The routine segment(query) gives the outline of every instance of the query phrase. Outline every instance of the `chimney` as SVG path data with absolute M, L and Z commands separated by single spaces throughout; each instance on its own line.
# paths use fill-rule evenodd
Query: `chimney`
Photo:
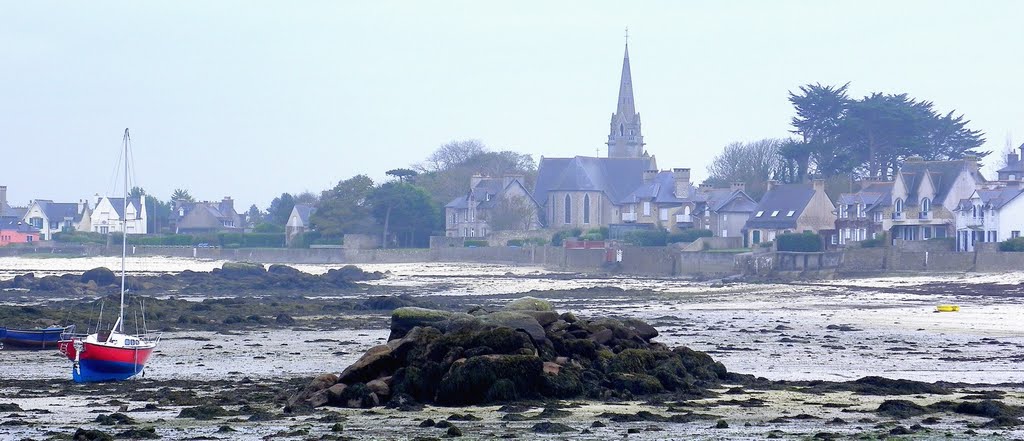
M 730 183 L 730 190 L 734 192 L 739 191 L 745 191 L 745 183 L 743 182 L 734 182 Z
M 674 193 L 677 198 L 686 198 L 689 196 L 690 184 L 690 168 L 673 168 Z
M 84 210 L 87 205 L 85 200 L 83 199 L 78 200 L 77 209 L 78 214 L 83 214 Z
M 470 181 L 470 191 L 471 191 L 476 188 L 479 183 L 484 179 L 483 175 L 479 173 L 475 173 L 471 176 Z
M 645 184 L 653 182 L 653 181 L 659 172 L 660 171 L 655 169 L 653 170 L 647 170 L 643 172 L 643 183 Z
M 825 190 L 825 183 L 824 179 L 816 178 L 817 179 L 812 179 L 811 184 L 812 182 L 812 187 L 815 191 L 819 191 L 824 192 Z
M 775 180 L 768 180 L 766 183 L 766 192 L 770 191 L 775 187 L 779 185 L 779 181 Z
M 219 208 L 222 214 L 229 214 L 234 213 L 233 201 L 231 197 L 227 196 L 223 198 Z
M 1019 162 L 1019 155 L 1016 153 L 1009 153 L 1007 154 L 1006 165 L 1008 166 L 1013 165 Z
M 7 187 L 5 184 L 4 186 L 0 186 L 0 212 L 1 212 L 8 206 L 7 197 Z
M 967 167 L 973 172 L 977 172 L 979 168 L 978 165 L 978 157 L 974 155 L 966 155 L 962 158 L 965 162 Z
M 521 174 L 504 174 L 503 179 L 502 189 L 507 188 L 514 181 L 518 180 L 521 184 L 525 186 L 525 181 L 524 183 L 525 176 Z

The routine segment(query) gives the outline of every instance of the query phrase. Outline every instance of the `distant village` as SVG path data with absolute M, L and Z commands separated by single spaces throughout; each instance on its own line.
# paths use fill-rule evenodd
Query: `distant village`
M 640 245 L 663 245 L 675 241 L 692 241 L 701 237 L 729 238 L 732 249 L 743 250 L 772 245 L 783 234 L 816 235 L 823 249 L 855 246 L 887 246 L 899 241 L 945 240 L 953 250 L 971 252 L 980 243 L 1001 242 L 1019 237 L 1024 229 L 1024 150 L 1003 153 L 1005 160 L 996 180 L 988 180 L 979 172 L 979 158 L 970 154 L 937 160 L 911 154 L 871 177 L 851 178 L 844 192 L 826 191 L 826 179 L 795 172 L 787 184 L 770 178 L 754 193 L 745 181 L 695 183 L 687 166 L 661 168 L 645 143 L 634 97 L 628 45 L 623 61 L 616 108 L 610 119 L 606 156 L 542 157 L 529 180 L 520 170 L 491 176 L 481 169 L 473 173 L 454 197 L 436 215 L 444 221 L 433 227 L 431 243 L 460 243 L 475 246 L 550 244 L 555 236 L 595 241 L 635 241 L 653 232 L 664 236 L 657 241 Z M 144 196 L 124 198 L 102 197 L 62 202 L 36 198 L 23 208 L 8 205 L 7 186 L 0 186 L 0 245 L 31 244 L 59 239 L 61 233 L 84 232 L 102 235 L 121 232 L 131 236 L 235 233 L 262 234 L 259 224 L 263 216 L 255 207 L 240 215 L 229 196 L 217 201 L 170 200 L 165 223 L 154 226 Z M 331 215 L 316 202 L 293 202 L 281 231 L 269 231 L 281 238 L 270 246 L 310 246 L 311 241 L 300 239 L 329 223 L 316 218 Z M 379 234 L 368 234 L 368 228 L 342 229 L 348 246 L 358 239 L 359 247 L 389 247 L 400 243 L 387 232 L 387 225 L 399 224 L 397 211 Z M 413 179 L 416 173 L 395 173 L 395 177 Z M 319 244 L 331 247 L 331 239 Z

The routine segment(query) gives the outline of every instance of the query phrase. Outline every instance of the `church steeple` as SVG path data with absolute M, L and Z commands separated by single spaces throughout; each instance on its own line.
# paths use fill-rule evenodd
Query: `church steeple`
M 642 156 L 644 143 L 641 131 L 640 116 L 635 107 L 627 40 L 624 54 L 616 112 L 611 116 L 611 125 L 607 143 L 609 157 L 623 157 L 638 158 Z

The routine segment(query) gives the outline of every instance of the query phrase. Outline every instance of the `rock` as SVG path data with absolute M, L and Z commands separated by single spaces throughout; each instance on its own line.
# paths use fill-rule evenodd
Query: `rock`
M 327 400 L 327 404 L 330 404 L 339 406 L 344 403 L 343 398 L 345 395 L 344 393 L 348 386 L 343 383 L 338 383 L 331 386 L 326 390 Z
M 469 405 L 489 401 L 503 401 L 533 396 L 540 385 L 542 370 L 542 363 L 539 357 L 522 355 L 485 355 L 471 358 L 460 364 L 455 365 L 442 379 L 438 387 L 436 399 L 438 403 L 448 405 Z
M 922 406 L 907 400 L 884 400 L 875 411 L 878 413 L 893 418 L 900 419 L 904 419 L 929 413 L 928 409 Z
M 90 430 L 78 428 L 72 436 L 72 441 L 112 441 L 113 439 L 110 435 L 99 430 Z
M 729 427 L 728 423 L 724 420 L 718 420 L 714 428 L 719 429 L 725 429 Z
M 453 425 L 447 428 L 446 435 L 450 437 L 461 437 L 463 434 L 461 430 L 457 427 Z
M 373 296 L 363 301 L 360 309 L 371 310 L 385 310 L 390 311 L 398 308 L 414 306 L 416 303 L 411 297 L 407 295 L 401 296 Z
M 307 274 L 297 269 L 287 265 L 277 264 L 273 264 L 267 269 L 267 273 L 278 276 L 291 277 L 301 277 L 307 275 Z
M 570 432 L 575 432 L 576 430 L 569 426 L 561 423 L 553 422 L 541 422 L 532 426 L 531 430 L 536 433 L 555 434 Z
M 433 419 L 427 418 L 419 424 L 419 427 L 425 427 L 423 428 L 429 427 L 433 427 L 437 424 L 436 423 Z
M 628 318 L 621 321 L 624 327 L 636 333 L 647 342 L 658 336 L 658 331 L 652 326 L 638 319 L 632 318 Z
M 97 286 L 105 286 L 115 284 L 118 280 L 116 275 L 110 269 L 103 267 L 98 267 L 85 271 L 80 278 L 82 283 L 94 282 Z
M 546 334 L 544 329 L 534 317 L 523 313 L 504 311 L 500 311 L 482 316 L 481 319 L 484 325 L 492 326 L 505 327 L 526 332 L 535 342 L 543 342 L 546 338 Z
M 512 301 L 504 307 L 505 310 L 512 311 L 553 311 L 553 308 L 549 301 L 527 296 Z
M 386 379 L 378 379 L 370 381 L 366 383 L 367 387 L 368 388 L 379 397 L 386 397 L 390 395 L 390 388 L 387 382 L 391 378 L 389 377 Z
M 391 355 L 392 349 L 387 345 L 379 345 L 369 350 L 364 356 L 344 370 L 339 377 L 339 381 L 350 385 L 357 383 L 366 382 L 377 378 L 383 375 L 389 375 L 398 367 L 398 363 Z
M 276 316 L 275 321 L 278 325 L 286 325 L 286 326 L 295 324 L 295 319 L 287 314 L 281 313 Z
M 131 425 L 136 423 L 134 419 L 122 413 L 113 413 L 108 415 L 104 414 L 99 415 L 93 420 L 101 425 Z
M 232 415 L 229 411 L 220 406 L 207 404 L 189 408 L 185 408 L 181 410 L 177 418 L 192 418 L 198 420 L 211 420 L 220 417 Z
M 415 327 L 432 327 L 444 331 L 444 323 L 450 320 L 454 314 L 450 312 L 414 307 L 404 307 L 393 310 L 392 314 L 389 341 L 402 338 L 411 330 Z
M 558 375 L 559 371 L 560 371 L 562 366 L 556 363 L 552 362 L 543 362 L 543 373 L 551 375 Z
M 559 317 L 558 314 L 552 311 L 517 311 L 531 316 L 543 327 L 547 327 L 559 321 Z
M 266 274 L 266 270 L 262 264 L 245 262 L 225 262 L 218 273 L 218 275 L 225 278 L 234 279 L 242 278 L 252 276 L 262 276 Z
M 121 439 L 158 439 L 162 437 L 156 433 L 155 427 L 146 427 L 144 428 L 132 428 L 116 434 L 116 438 Z

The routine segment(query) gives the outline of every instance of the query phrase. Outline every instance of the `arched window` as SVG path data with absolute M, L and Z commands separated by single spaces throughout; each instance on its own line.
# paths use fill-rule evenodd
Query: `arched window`
M 902 213 L 903 211 L 903 203 L 902 199 L 897 198 L 895 202 L 895 212 L 898 213 Z
M 685 215 L 689 215 L 691 214 L 691 210 L 689 206 L 687 205 L 683 207 L 683 214 Z
M 921 202 L 921 211 L 925 213 L 926 213 L 930 211 L 930 200 L 927 198 L 923 198 Z
M 590 201 L 589 194 L 586 194 L 583 201 L 583 224 L 590 224 Z
M 570 224 L 571 222 L 572 202 L 570 194 L 566 194 L 564 200 L 564 224 Z
M 624 125 L 622 124 L 620 124 L 620 136 L 624 136 Z

